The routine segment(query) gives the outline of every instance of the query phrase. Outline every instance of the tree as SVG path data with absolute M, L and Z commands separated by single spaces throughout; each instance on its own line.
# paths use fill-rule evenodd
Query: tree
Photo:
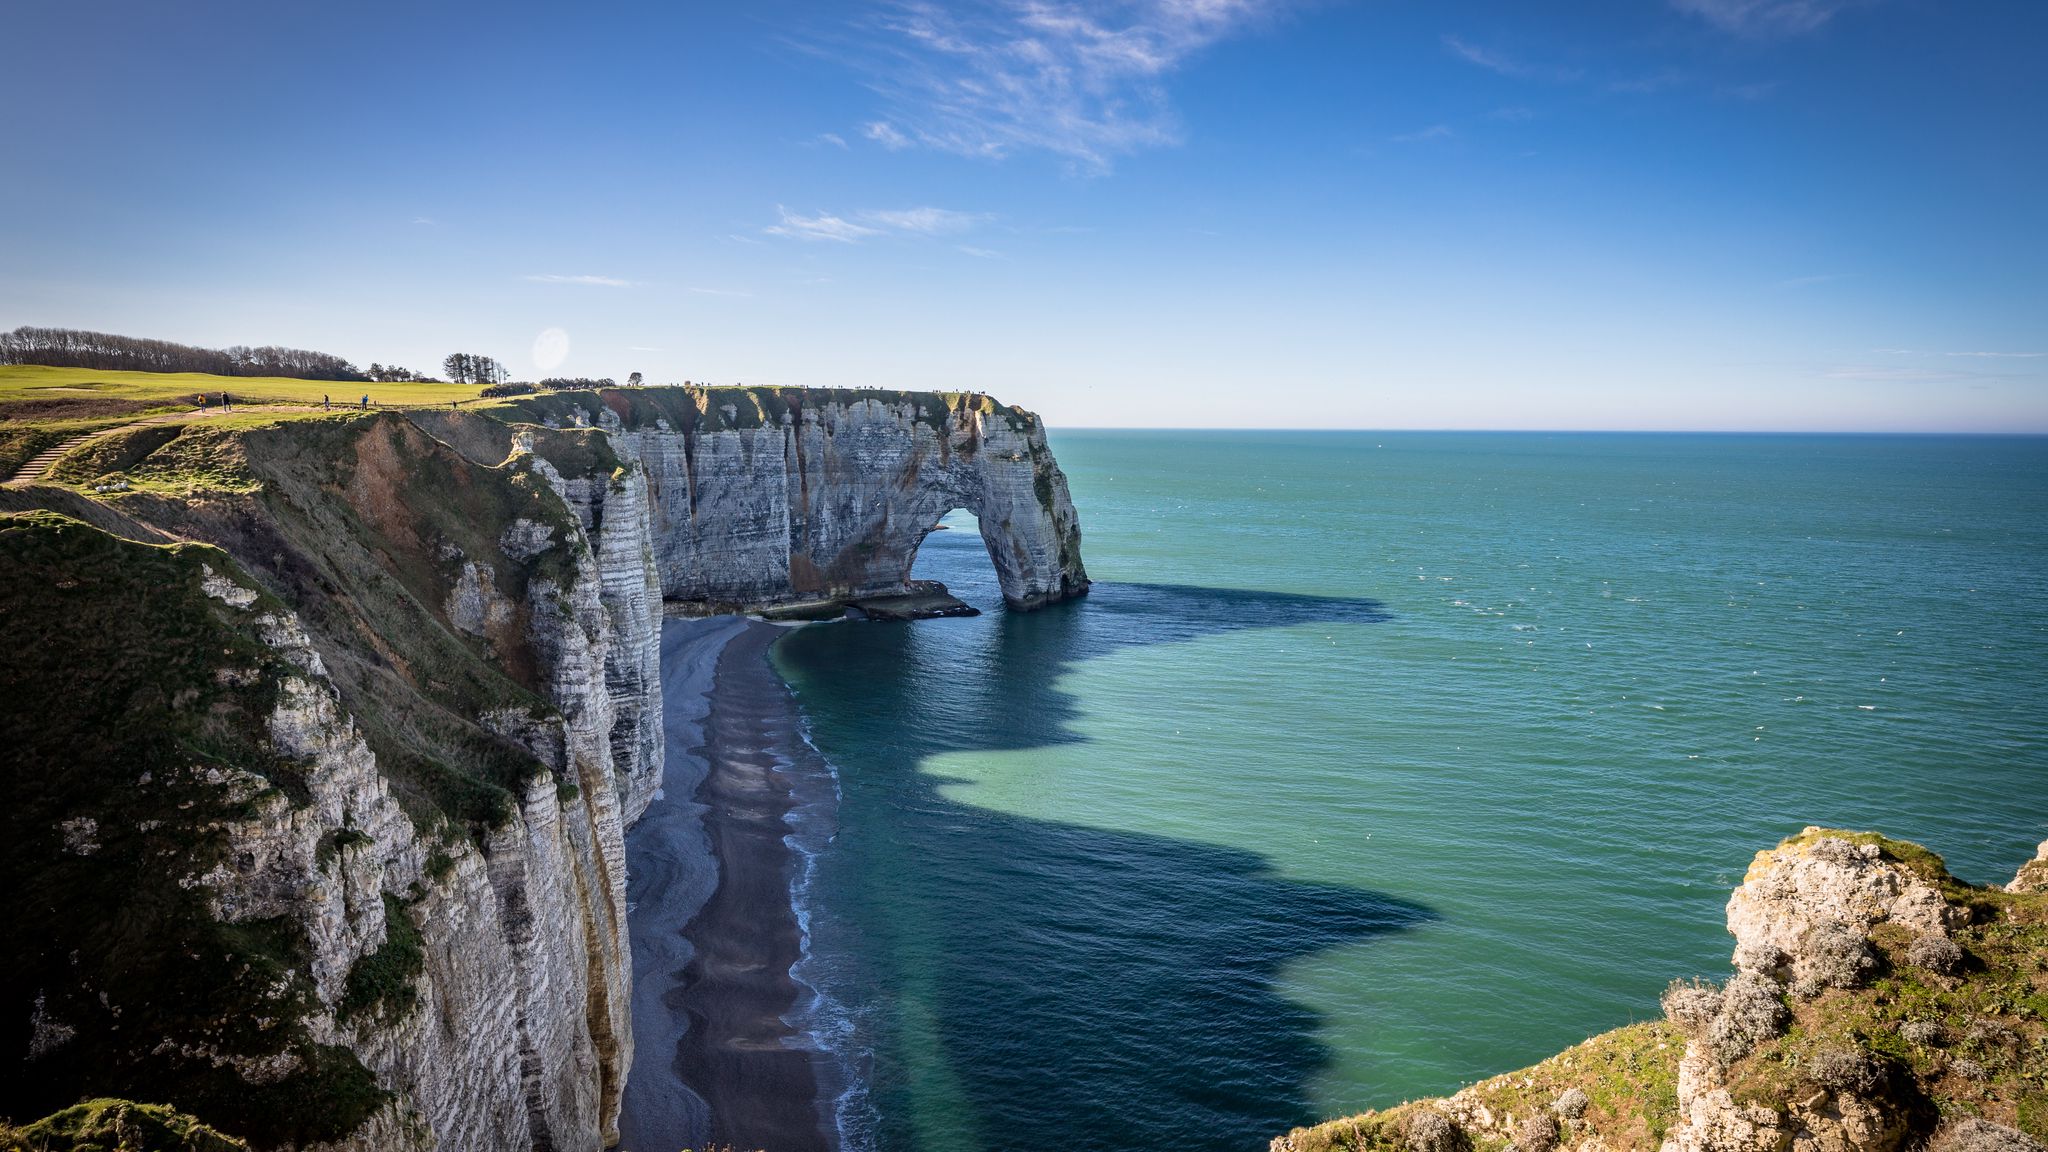
M 475 384 L 488 385 L 502 382 L 509 378 L 509 374 L 502 364 L 491 357 L 476 354 L 454 353 L 444 359 L 443 368 L 450 381 L 459 384 Z
M 643 378 L 642 373 L 636 371 L 629 374 L 627 381 L 628 387 L 639 387 L 643 385 Z
M 276 376 L 321 380 L 362 380 L 366 375 L 340 356 L 275 346 L 209 349 L 160 340 L 143 339 L 89 331 L 24 326 L 0 336 L 0 364 L 27 364 L 107 370 L 132 370 L 162 372 L 195 372 L 234 376 Z

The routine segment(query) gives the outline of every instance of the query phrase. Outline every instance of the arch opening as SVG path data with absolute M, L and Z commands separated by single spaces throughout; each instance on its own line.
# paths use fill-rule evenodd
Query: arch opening
M 938 581 L 952 597 L 982 612 L 1003 606 L 1004 600 L 995 556 L 982 536 L 979 519 L 966 507 L 955 507 L 938 518 L 933 530 L 924 536 L 914 551 L 909 577 L 912 582 Z

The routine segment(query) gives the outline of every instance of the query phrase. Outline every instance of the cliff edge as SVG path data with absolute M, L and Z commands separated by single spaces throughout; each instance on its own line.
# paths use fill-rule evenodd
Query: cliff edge
M 1272 1141 L 1273 1152 L 1367 1149 L 1389 1152 L 1554 1152 L 1902 1152 L 2043 1152 L 2048 1133 L 2048 846 L 2006 887 L 1971 887 L 1949 874 L 1938 855 L 1876 834 L 1810 828 L 1756 858 L 1727 906 L 1736 973 L 1724 982 L 1676 981 L 1662 997 L 1666 1018 L 1606 1033 L 1532 1067 L 1482 1081 L 1446 1098 L 1419 1101 L 1291 1132 Z

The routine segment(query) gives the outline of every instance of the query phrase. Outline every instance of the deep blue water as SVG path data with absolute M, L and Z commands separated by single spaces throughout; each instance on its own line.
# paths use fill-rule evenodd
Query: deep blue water
M 990 611 L 976 619 L 802 628 L 776 654 L 841 785 L 837 838 L 818 856 L 808 898 L 824 1022 L 862 1087 L 845 1101 L 849 1144 L 893 1149 L 1257 1148 L 1292 1124 L 1428 1093 L 1532 1062 L 1588 1034 L 1650 1015 L 1670 978 L 1726 970 L 1722 906 L 1753 853 L 1810 823 L 1871 827 L 1928 844 L 1968 880 L 2002 881 L 2048 832 L 2048 440 L 1985 438 L 1356 433 L 1069 432 L 1053 438 L 1080 510 L 1093 596 L 1036 614 L 1006 614 L 970 519 L 928 540 L 917 568 Z

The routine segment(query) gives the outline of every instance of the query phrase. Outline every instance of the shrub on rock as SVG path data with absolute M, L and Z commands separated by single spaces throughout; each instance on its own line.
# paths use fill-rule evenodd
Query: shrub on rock
M 1442 1114 L 1424 1107 L 1416 1111 L 1409 1119 L 1404 1132 L 1405 1143 L 1412 1152 L 1459 1152 L 1467 1143 L 1462 1132 L 1454 1122 Z
M 1931 932 L 1917 937 L 1907 950 L 1905 958 L 1909 964 L 1939 975 L 1953 975 L 1962 968 L 1965 958 L 1963 951 L 1946 934 Z
M 1955 1122 L 1938 1131 L 1927 1147 L 1927 1152 L 2048 1152 L 2048 1147 L 2019 1130 L 1980 1119 L 1972 1118 Z
M 1721 988 L 1704 980 L 1674 980 L 1662 994 L 1660 1002 L 1666 1017 L 1673 1023 L 1690 1034 L 1702 1033 L 1720 1012 L 1723 996 Z

